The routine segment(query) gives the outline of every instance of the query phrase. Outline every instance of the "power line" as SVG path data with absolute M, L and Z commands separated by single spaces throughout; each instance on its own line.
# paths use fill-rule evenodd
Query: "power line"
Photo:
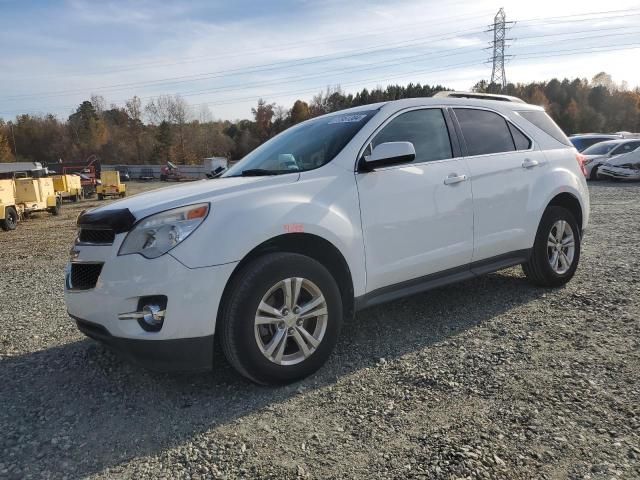
M 404 77 L 408 75 L 415 75 L 448 71 L 457 69 L 483 65 L 483 62 L 465 62 L 465 63 L 443 66 L 442 68 L 425 70 L 415 70 L 407 71 L 389 76 L 381 77 L 360 79 L 345 83 L 333 83 L 342 86 L 350 86 L 373 82 L 381 82 Z M 614 45 L 605 47 L 591 47 L 576 49 L 561 50 L 562 53 L 553 54 L 538 52 L 533 52 L 523 55 L 518 55 L 517 58 L 542 58 L 573 55 L 577 53 L 599 53 L 613 51 L 631 50 L 640 48 L 640 43 L 633 43 L 631 44 L 623 44 L 618 46 Z M 327 84 L 300 90 L 296 90 L 255 95 L 212 102 L 205 102 L 189 105 L 195 107 L 203 105 L 214 106 L 229 105 L 249 101 L 254 101 L 260 98 L 275 98 L 312 92 L 316 92 L 325 88 Z M 3 112 L 2 113 L 8 114 L 11 112 Z M 67 107 L 58 107 L 60 109 Z
M 386 60 L 379 62 L 367 63 L 364 68 L 348 69 L 340 71 L 331 71 L 323 73 L 320 77 L 330 74 L 343 73 L 350 73 L 358 71 L 370 70 L 373 66 L 387 63 L 394 60 L 400 60 L 402 61 L 387 65 L 381 68 L 387 68 L 405 63 L 410 59 L 415 59 L 424 56 L 428 56 L 438 53 L 460 51 L 460 53 L 453 53 L 446 55 L 435 56 L 432 58 L 440 58 L 463 54 L 467 52 L 461 51 L 472 47 L 460 47 L 458 48 L 424 54 L 414 55 L 407 57 L 402 57 L 391 60 Z M 531 58 L 542 58 L 556 56 L 568 55 L 580 52 L 589 53 L 594 52 L 594 53 L 617 50 L 624 50 L 624 48 L 615 49 L 609 49 L 608 46 L 593 46 L 591 47 L 586 47 L 590 50 L 580 49 L 561 50 L 556 54 L 550 54 L 536 55 L 540 52 L 532 52 L 518 55 L 518 58 L 526 59 Z M 231 91 L 256 86 L 255 82 L 254 84 L 234 85 L 193 91 L 184 94 L 192 96 L 219 91 Z M 561 36 L 600 31 L 608 31 L 612 28 L 606 29 L 595 29 L 572 32 L 565 32 L 543 35 L 532 35 L 520 37 L 523 38 L 536 38 L 554 36 L 554 35 Z M 415 45 L 411 45 L 392 47 L 376 50 L 367 49 L 361 50 L 356 50 L 353 54 L 344 56 L 345 57 L 364 55 L 381 51 L 394 51 L 401 48 L 405 48 Z M 333 55 L 322 55 L 305 59 L 301 59 L 300 65 L 290 65 L 294 67 L 322 61 L 330 61 L 340 59 L 338 58 L 323 58 L 334 56 Z M 612 36 L 633 34 L 636 32 L 627 32 L 614 34 L 588 37 L 584 37 L 568 38 L 562 41 L 570 42 L 585 39 L 600 38 Z M 303 75 L 305 76 L 291 77 L 287 78 L 292 81 L 313 78 L 318 78 L 318 75 Z M 396 78 L 415 73 L 432 73 L 432 71 L 413 71 L 394 76 Z M 264 64 L 272 67 L 286 63 L 296 62 L 294 61 L 288 61 L 284 62 L 276 62 L 272 64 Z M 255 69 L 245 73 L 255 73 L 260 66 L 246 67 L 244 69 Z M 286 82 L 287 77 L 274 80 L 271 84 Z M 568 16 L 562 17 L 548 17 L 552 19 L 568 18 Z M 533 42 L 533 45 L 542 45 L 546 43 Z M 461 35 L 455 35 L 447 38 L 459 38 Z M 406 40 L 402 42 L 395 42 L 395 44 L 409 42 L 412 40 Z M 199 78 L 191 81 L 204 80 L 209 78 Z M 596 17 L 582 20 L 598 20 Z M 155 83 L 149 86 L 157 86 L 162 84 Z M 438 38 L 438 36 L 432 36 L 423 38 Z M 595 13 L 589 14 L 581 14 L 578 16 L 591 15 Z M 626 17 L 639 14 L 627 14 Z M 225 76 L 220 74 L 227 71 L 221 71 L 218 76 Z M 416 43 L 422 45 L 425 41 Z M 455 66 L 448 66 L 444 68 L 451 68 Z M 259 85 L 266 85 L 263 81 Z M 77 93 L 87 91 L 83 89 Z M 230 104 L 236 101 L 231 99 Z M 637 45 L 635 44 L 622 44 L 625 45 Z M 312 90 L 317 92 L 317 87 Z M 367 80 L 361 80 L 356 83 L 365 81 Z M 546 42 L 547 44 L 556 42 Z M 563 52 L 572 52 L 570 53 L 561 53 Z M 621 27 L 624 28 L 632 28 L 630 27 Z M 526 22 L 522 21 L 519 24 Z M 201 76 L 205 74 L 198 74 Z
M 416 28 L 422 25 L 433 25 L 435 19 L 431 18 L 429 20 L 420 22 L 410 23 L 398 28 L 364 32 L 354 35 L 325 36 L 307 41 L 297 42 L 275 45 L 271 48 L 235 52 L 226 54 L 221 54 L 192 57 L 184 57 L 180 60 L 173 62 L 168 62 L 159 60 L 145 63 L 138 62 L 134 64 L 113 65 L 104 69 L 90 72 L 82 71 L 67 74 L 51 75 L 38 75 L 37 78 L 60 78 L 87 75 L 118 73 L 147 68 L 152 68 L 160 66 L 172 66 L 212 59 L 218 60 L 223 58 L 243 56 L 248 56 L 254 54 L 279 52 L 298 48 L 305 45 L 314 45 L 339 41 L 350 39 L 374 36 L 377 37 L 389 33 L 399 31 L 406 32 L 408 27 Z M 450 21 L 438 22 L 438 26 L 453 23 L 459 23 L 460 19 L 469 19 L 482 18 L 486 14 L 475 14 L 471 15 L 464 15 L 449 17 Z M 17 77 L 17 79 L 26 78 L 33 78 L 33 76 L 28 77 Z
M 196 74 L 171 77 L 151 81 L 116 84 L 98 87 L 49 92 L 41 92 L 33 94 L 22 94 L 5 97 L 5 100 L 11 100 L 38 97 L 42 98 L 49 97 L 71 95 L 78 93 L 83 93 L 87 91 L 118 90 L 134 87 L 149 86 L 164 86 L 194 81 L 205 80 L 227 76 L 232 73 L 237 74 L 241 72 L 249 74 L 271 70 L 286 66 L 298 66 L 319 63 L 323 61 L 332 61 L 388 51 L 392 51 L 422 45 L 438 40 L 446 40 L 460 37 L 464 35 L 477 34 L 485 32 L 480 29 L 471 29 L 447 34 L 449 36 L 430 36 L 396 42 L 382 44 L 367 48 L 354 50 L 347 54 L 336 56 L 332 54 L 318 55 L 301 59 L 267 63 L 261 65 Z M 398 45 L 393 47 L 388 45 Z
M 42 98 L 72 95 L 89 91 L 112 91 L 123 90 L 134 87 L 168 86 L 177 84 L 225 77 L 234 75 L 258 73 L 277 69 L 281 66 L 300 66 L 338 60 L 403 48 L 408 48 L 421 45 L 435 39 L 445 40 L 459 37 L 463 34 L 471 35 L 483 32 L 473 29 L 454 32 L 448 36 L 436 35 L 375 46 L 364 49 L 355 50 L 343 55 L 328 54 L 300 59 L 277 62 L 253 66 L 196 74 L 165 78 L 151 81 L 123 83 L 90 88 L 49 92 L 41 92 L 33 94 L 21 94 L 5 97 L 5 100 L 17 100 L 29 98 Z M 593 15 L 600 13 L 619 12 L 619 9 L 606 12 L 594 12 L 576 16 Z M 559 17 L 547 17 L 553 19 L 573 17 L 577 15 Z M 640 15 L 628 13 L 624 16 Z M 389 45 L 400 45 L 396 47 L 389 47 Z M 587 20 L 597 20 L 597 18 L 591 18 Z M 517 23 L 523 23 L 529 20 L 525 20 Z

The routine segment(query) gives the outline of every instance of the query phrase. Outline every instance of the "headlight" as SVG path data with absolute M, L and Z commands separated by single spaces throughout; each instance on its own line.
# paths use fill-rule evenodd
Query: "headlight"
M 149 259 L 156 258 L 164 254 L 186 239 L 206 218 L 209 211 L 209 204 L 205 203 L 182 207 L 162 212 L 148 217 L 140 221 L 127 235 L 119 251 L 119 255 L 138 253 Z

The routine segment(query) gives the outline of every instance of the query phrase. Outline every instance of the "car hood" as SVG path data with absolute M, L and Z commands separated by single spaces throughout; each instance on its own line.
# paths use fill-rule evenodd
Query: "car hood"
M 283 185 L 296 182 L 299 177 L 299 173 L 274 176 L 256 177 L 226 177 L 209 180 L 201 180 L 158 189 L 136 195 L 104 205 L 90 211 L 92 214 L 97 213 L 103 214 L 112 211 L 128 209 L 137 220 L 152 214 L 178 207 L 208 201 L 215 202 L 215 199 L 223 195 L 236 194 L 244 190 L 251 191 L 276 185 Z

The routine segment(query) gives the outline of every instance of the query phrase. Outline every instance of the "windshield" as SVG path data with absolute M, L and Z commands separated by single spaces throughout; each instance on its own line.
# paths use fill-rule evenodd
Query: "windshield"
M 222 177 L 227 177 L 247 175 L 273 175 L 306 171 L 321 167 L 332 160 L 373 116 L 378 111 L 359 111 L 359 112 L 321 117 L 290 128 L 273 138 L 250 153 L 225 173 Z
M 601 142 L 590 147 L 581 152 L 585 155 L 605 155 L 608 153 L 620 143 L 616 143 L 618 142 L 613 143 L 605 142 Z

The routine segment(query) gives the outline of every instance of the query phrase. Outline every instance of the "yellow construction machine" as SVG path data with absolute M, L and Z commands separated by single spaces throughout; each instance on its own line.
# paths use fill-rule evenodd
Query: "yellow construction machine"
M 116 170 L 110 171 L 102 170 L 100 178 L 101 184 L 96 188 L 98 199 L 102 200 L 107 197 L 126 197 L 126 185 L 120 181 L 120 173 Z
M 55 191 L 60 195 L 63 200 L 67 199 L 76 202 L 84 197 L 83 188 L 81 182 L 81 177 L 77 175 L 63 174 L 65 175 L 56 175 L 52 177 Z

